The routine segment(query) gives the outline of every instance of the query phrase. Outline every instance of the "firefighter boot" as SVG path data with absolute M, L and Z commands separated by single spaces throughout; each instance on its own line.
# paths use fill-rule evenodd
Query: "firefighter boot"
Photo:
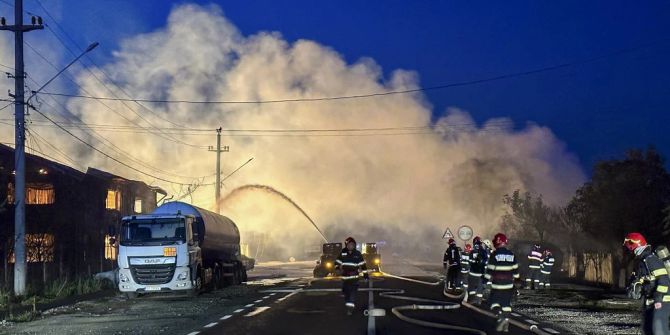
M 508 332 L 509 324 L 509 319 L 504 315 L 499 313 L 498 318 L 496 324 L 496 331 L 499 332 Z
M 352 303 L 346 303 L 346 305 L 347 315 L 349 316 L 353 315 L 354 309 L 355 309 L 355 305 Z

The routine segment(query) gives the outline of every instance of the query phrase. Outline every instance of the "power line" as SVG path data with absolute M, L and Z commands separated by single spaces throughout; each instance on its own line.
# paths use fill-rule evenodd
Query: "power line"
M 667 38 L 634 47 L 620 49 L 612 52 L 577 61 L 569 62 L 523 71 L 499 75 L 485 78 L 411 89 L 361 94 L 337 96 L 308 98 L 291 98 L 268 100 L 252 100 L 244 101 L 226 100 L 214 101 L 151 99 L 143 98 L 131 98 L 105 97 L 77 94 L 72 94 L 53 92 L 42 92 L 41 94 L 74 98 L 114 101 L 126 101 L 150 103 L 161 103 L 165 104 L 170 103 L 197 104 L 264 104 L 298 102 L 312 102 L 342 100 L 359 99 L 421 92 L 474 85 L 491 82 L 543 73 L 553 71 L 560 69 L 595 62 L 607 58 L 640 50 L 669 40 Z
M 38 109 L 32 109 L 46 119 L 59 127 L 60 129 L 76 139 L 83 144 L 95 151 L 123 166 L 143 175 L 165 182 L 178 185 L 191 185 L 191 184 L 174 181 L 159 177 L 146 172 L 132 166 L 108 154 L 89 143 L 65 128 L 60 126 L 53 120 L 43 113 Z
M 144 127 L 136 123 L 132 120 L 127 117 L 114 109 L 105 103 L 101 101 L 98 102 L 107 109 L 119 116 L 128 122 L 144 129 L 147 129 L 149 133 L 164 139 L 180 144 L 201 149 L 207 148 L 204 146 L 192 144 L 161 134 L 160 135 L 160 130 L 153 132 L 149 130 L 150 128 Z M 25 41 L 25 45 L 29 47 L 34 53 L 54 69 L 59 69 L 56 65 L 44 56 L 35 48 L 29 43 Z M 73 79 L 69 74 L 65 74 L 65 77 L 82 91 L 88 94 L 88 91 Z M 153 126 L 152 124 L 138 113 L 131 109 L 131 111 L 143 120 Z M 91 70 L 84 66 L 84 67 L 90 74 L 94 75 Z M 126 105 L 125 103 L 122 104 Z M 155 127 L 152 128 L 156 129 Z
M 38 4 L 47 15 L 53 22 L 63 33 L 78 49 L 82 50 L 80 46 L 74 40 L 62 27 L 58 22 L 43 5 L 40 1 L 37 1 Z M 97 74 L 88 67 L 82 62 L 83 67 L 91 76 L 114 96 L 118 98 L 118 96 L 104 81 L 99 78 Z M 166 134 L 162 134 L 159 129 L 155 135 L 180 144 L 197 148 L 202 149 L 206 148 L 207 146 L 194 145 L 169 136 Z M 47 28 L 50 32 L 66 50 L 73 55 L 77 55 L 50 26 L 46 25 Z M 87 54 L 86 59 L 90 61 L 98 70 L 106 76 L 111 83 L 129 96 L 128 93 L 115 83 L 102 67 L 98 66 Z M 155 125 L 131 107 L 123 100 L 122 104 L 139 118 L 148 124 L 152 128 L 157 129 Z M 157 113 L 149 109 L 137 101 L 137 104 L 155 116 L 176 126 L 180 126 L 180 125 L 164 118 Z M 128 119 L 124 117 L 124 118 L 131 123 L 135 123 Z

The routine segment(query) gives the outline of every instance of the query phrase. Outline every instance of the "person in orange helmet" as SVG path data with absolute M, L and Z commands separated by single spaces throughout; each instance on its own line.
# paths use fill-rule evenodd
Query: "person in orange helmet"
M 635 232 L 628 234 L 624 240 L 624 246 L 640 260 L 634 281 L 643 285 L 643 294 L 644 306 L 642 330 L 644 335 L 670 335 L 670 328 L 669 324 L 670 312 L 670 296 L 668 293 L 670 286 L 670 278 L 666 269 L 661 259 L 652 252 L 652 249 L 642 234 Z

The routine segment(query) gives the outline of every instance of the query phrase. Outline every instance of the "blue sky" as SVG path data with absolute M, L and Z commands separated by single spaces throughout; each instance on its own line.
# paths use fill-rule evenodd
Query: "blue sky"
M 598 159 L 613 157 L 632 147 L 657 146 L 666 157 L 670 157 L 670 134 L 667 130 L 670 110 L 670 1 L 496 1 L 478 2 L 456 1 L 195 1 L 203 4 L 218 3 L 226 15 L 246 36 L 261 30 L 278 31 L 289 41 L 305 38 L 330 46 L 352 63 L 361 57 L 372 57 L 387 72 L 400 68 L 417 71 L 423 87 L 488 77 L 581 60 L 627 48 L 646 46 L 635 51 L 611 56 L 598 61 L 540 74 L 464 87 L 426 92 L 437 118 L 451 105 L 465 109 L 479 122 L 495 117 L 509 116 L 520 126 L 530 121 L 549 127 L 566 143 L 569 150 L 577 154 L 586 170 Z M 85 45 L 94 40 L 101 42 L 101 47 L 92 55 L 102 61 L 107 60 L 122 38 L 153 30 L 164 25 L 171 8 L 180 3 L 160 0 L 122 1 L 41 0 L 78 44 Z M 41 9 L 35 0 L 25 0 L 25 9 L 40 13 Z M 11 16 L 10 8 L 0 2 L 0 15 Z

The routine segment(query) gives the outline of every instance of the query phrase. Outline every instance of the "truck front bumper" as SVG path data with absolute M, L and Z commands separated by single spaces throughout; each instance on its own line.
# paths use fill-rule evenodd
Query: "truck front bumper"
M 173 277 L 169 282 L 162 284 L 152 284 L 150 285 L 140 284 L 135 281 L 129 268 L 123 268 L 119 269 L 118 287 L 121 292 L 143 293 L 164 292 L 174 291 L 193 290 L 193 285 L 191 281 L 190 269 L 187 265 L 183 267 L 177 267 Z

